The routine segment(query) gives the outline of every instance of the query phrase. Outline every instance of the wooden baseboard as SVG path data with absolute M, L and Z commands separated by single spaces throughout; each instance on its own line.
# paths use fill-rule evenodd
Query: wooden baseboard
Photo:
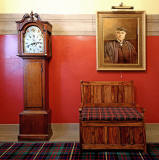
M 56 123 L 51 125 L 53 131 L 53 135 L 50 139 L 50 141 L 79 141 L 79 123 Z M 19 128 L 19 124 L 0 124 L 0 141 L 18 141 Z M 149 143 L 159 143 L 159 123 L 147 123 L 145 124 L 146 132 L 146 142 Z

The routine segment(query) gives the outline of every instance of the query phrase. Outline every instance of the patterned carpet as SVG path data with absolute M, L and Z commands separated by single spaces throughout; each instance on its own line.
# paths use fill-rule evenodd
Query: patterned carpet
M 126 152 L 122 152 L 116 151 L 118 152 L 102 151 L 88 151 L 80 152 L 79 143 L 63 143 L 57 142 L 53 143 L 49 142 L 43 143 L 38 142 L 30 143 L 32 142 L 27 142 L 21 143 L 23 142 L 13 143 L 14 142 L 2 143 L 1 141 L 0 146 L 0 159 L 7 160 L 7 159 L 16 160 L 52 160 L 53 159 L 58 160 L 56 159 L 63 160 L 159 160 L 159 144 L 148 144 L 147 147 L 148 152 L 147 153 L 141 152 L 131 152 L 133 151 Z

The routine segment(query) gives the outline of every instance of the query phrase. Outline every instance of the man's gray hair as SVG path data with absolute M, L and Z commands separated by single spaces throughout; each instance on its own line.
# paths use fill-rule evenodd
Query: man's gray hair
M 123 27 L 118 27 L 117 26 L 116 31 L 123 31 L 127 32 L 127 29 Z

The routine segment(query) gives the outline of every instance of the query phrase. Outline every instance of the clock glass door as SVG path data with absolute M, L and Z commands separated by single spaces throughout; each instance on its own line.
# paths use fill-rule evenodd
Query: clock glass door
M 24 36 L 24 53 L 43 53 L 44 49 L 43 39 L 43 35 L 40 29 L 36 26 L 31 26 L 27 28 L 25 33 Z

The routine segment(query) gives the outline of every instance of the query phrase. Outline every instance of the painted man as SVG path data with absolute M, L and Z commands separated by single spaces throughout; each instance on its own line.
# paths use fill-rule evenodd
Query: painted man
M 116 40 L 112 40 L 105 42 L 104 49 L 104 62 L 107 63 L 131 64 L 137 64 L 137 60 L 138 60 L 137 56 L 137 52 L 136 52 L 135 48 L 129 41 L 125 40 L 126 33 L 126 29 L 122 27 L 118 27 L 115 32 Z

